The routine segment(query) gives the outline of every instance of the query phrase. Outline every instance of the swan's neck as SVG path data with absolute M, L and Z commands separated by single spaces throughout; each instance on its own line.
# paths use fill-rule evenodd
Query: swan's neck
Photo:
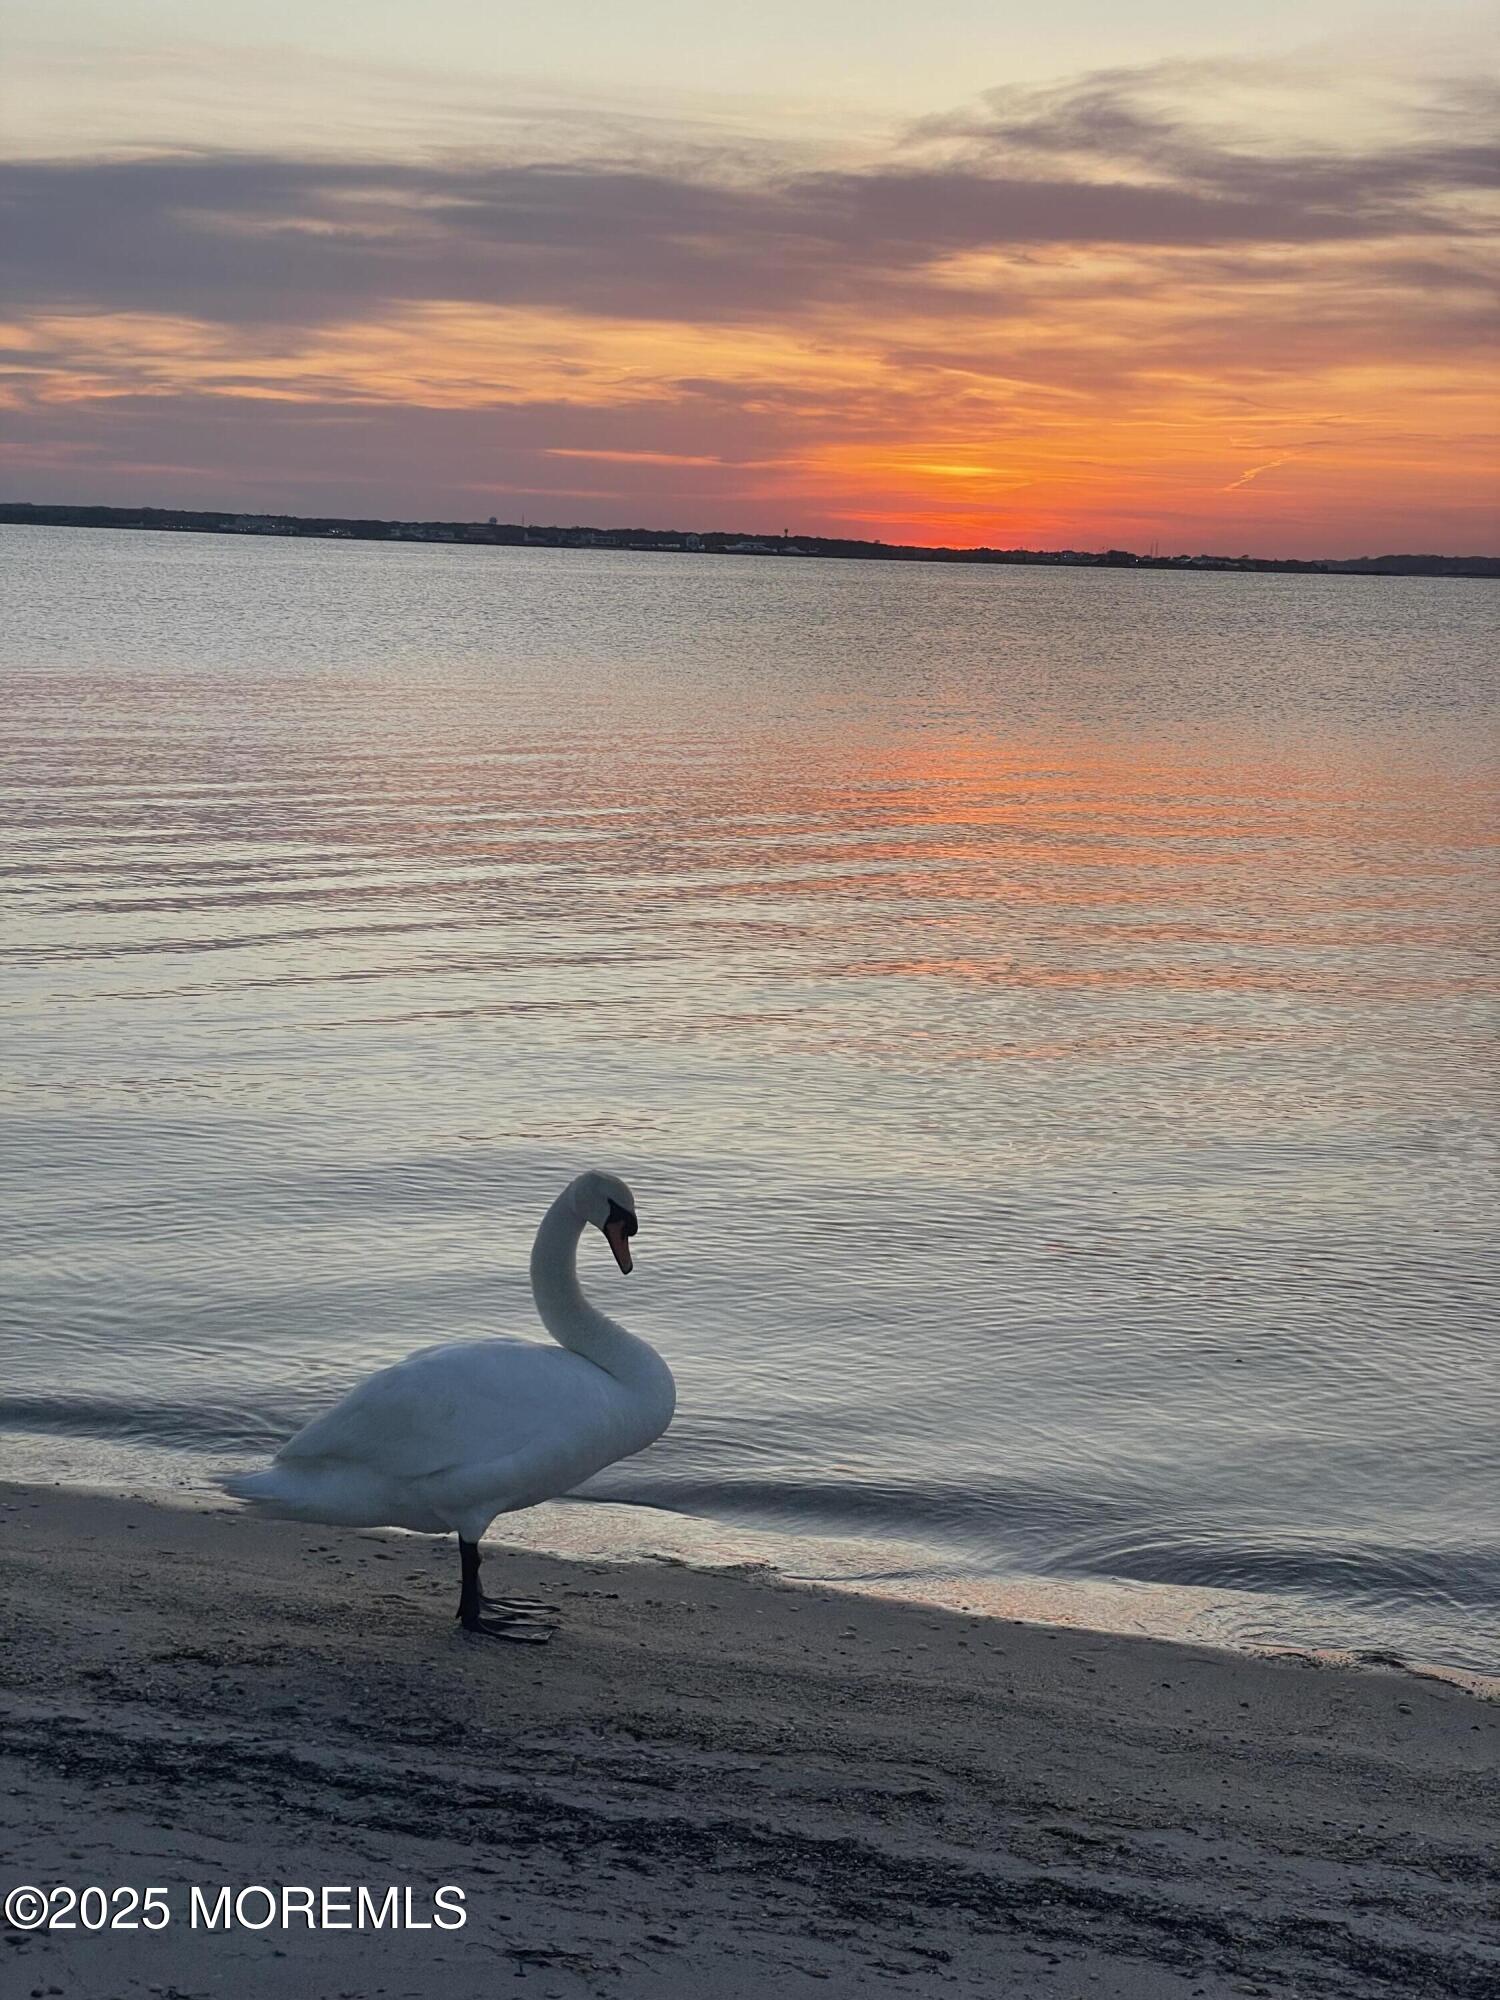
M 672 1378 L 655 1350 L 591 1305 L 582 1293 L 576 1270 L 577 1245 L 584 1226 L 564 1192 L 549 1208 L 538 1230 L 531 1256 L 531 1282 L 537 1309 L 545 1328 L 560 1344 L 594 1363 L 627 1387 L 659 1392 Z

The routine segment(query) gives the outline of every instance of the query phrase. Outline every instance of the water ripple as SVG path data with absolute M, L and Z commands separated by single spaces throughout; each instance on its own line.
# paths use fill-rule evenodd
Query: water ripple
M 532 1222 L 564 1176 L 594 1157 L 630 1173 L 646 1219 L 627 1302 L 598 1263 L 587 1280 L 662 1343 L 680 1376 L 680 1420 L 660 1447 L 591 1490 L 768 1531 L 902 1547 L 899 1567 L 1223 1594 L 1225 1631 L 1500 1665 L 1494 1424 L 1496 1130 L 1492 593 L 1481 583 L 935 571 L 920 565 L 760 565 L 498 552 L 458 573 L 415 549 L 217 546 L 209 583 L 195 538 L 0 531 L 8 733 L 0 759 L 6 1356 L 0 1429 L 62 1467 L 93 1444 L 211 1462 L 264 1450 L 368 1369 L 427 1341 L 533 1328 L 524 1267 Z

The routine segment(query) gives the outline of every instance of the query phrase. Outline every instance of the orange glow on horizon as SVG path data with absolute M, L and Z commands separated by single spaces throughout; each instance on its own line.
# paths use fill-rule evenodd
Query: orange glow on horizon
M 1338 337 L 1319 344 L 1295 373 L 1272 376 L 1250 367 L 1213 315 L 1172 367 L 1133 367 L 1130 336 L 1160 335 L 1166 307 L 1156 299 L 1116 318 L 1109 335 L 1055 301 L 1018 335 L 932 325 L 840 326 L 828 315 L 802 327 L 685 324 L 437 302 L 289 336 L 154 314 L 54 314 L 9 329 L 0 396 L 12 409 L 96 411 L 189 400 L 212 409 L 279 406 L 348 430 L 385 411 L 465 414 L 503 427 L 527 420 L 493 476 L 466 469 L 456 489 L 502 500 L 506 491 L 587 501 L 600 525 L 653 519 L 661 525 L 780 529 L 935 545 L 1217 548 L 1225 553 L 1340 553 L 1340 544 L 1390 540 L 1343 526 L 1382 509 L 1431 512 L 1459 524 L 1421 544 L 1480 549 L 1492 538 L 1494 415 L 1491 385 L 1461 359 L 1351 355 Z M 558 486 L 556 469 L 588 466 L 587 487 Z M 950 353 L 961 333 L 975 353 Z

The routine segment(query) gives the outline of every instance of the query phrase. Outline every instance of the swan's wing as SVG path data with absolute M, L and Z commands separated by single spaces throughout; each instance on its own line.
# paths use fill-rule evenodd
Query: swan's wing
M 595 1398 L 600 1371 L 567 1350 L 524 1341 L 486 1341 L 433 1347 L 368 1377 L 332 1409 L 303 1428 L 276 1455 L 281 1462 L 317 1459 L 356 1463 L 393 1478 L 418 1479 L 453 1467 L 497 1460 L 542 1444 Z

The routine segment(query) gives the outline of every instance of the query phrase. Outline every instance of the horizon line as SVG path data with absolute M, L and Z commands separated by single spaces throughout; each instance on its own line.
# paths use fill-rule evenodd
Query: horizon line
M 0 525 L 127 527 L 148 515 L 165 517 L 155 525 L 169 531 L 166 517 L 179 517 L 193 532 L 254 533 L 298 532 L 337 538 L 337 531 L 385 529 L 385 539 L 424 539 L 420 531 L 459 531 L 470 545 L 526 546 L 530 536 L 636 538 L 641 552 L 833 555 L 833 551 L 881 551 L 874 559 L 933 559 L 975 563 L 1010 560 L 1066 563 L 1069 558 L 1099 566 L 1171 567 L 1201 564 L 1334 572 L 1393 562 L 1492 565 L 1500 576 L 1500 554 L 1402 550 L 1343 557 L 1302 557 L 1179 551 L 1168 555 L 1154 547 L 1145 553 L 1117 546 L 1095 549 L 906 542 L 788 530 L 774 531 L 721 528 L 653 528 L 484 518 L 316 514 L 220 507 L 170 507 L 144 502 L 122 505 L 112 503 L 0 500 Z M 138 517 L 135 522 L 22 521 L 10 518 L 20 512 L 36 516 L 89 514 Z M 532 542 L 532 546 L 597 547 L 597 542 L 551 544 Z M 706 548 L 706 541 L 737 543 L 735 549 Z M 349 532 L 348 539 L 377 539 L 376 535 Z M 495 543 L 496 536 L 516 537 L 520 540 Z M 802 544 L 824 544 L 815 552 Z

